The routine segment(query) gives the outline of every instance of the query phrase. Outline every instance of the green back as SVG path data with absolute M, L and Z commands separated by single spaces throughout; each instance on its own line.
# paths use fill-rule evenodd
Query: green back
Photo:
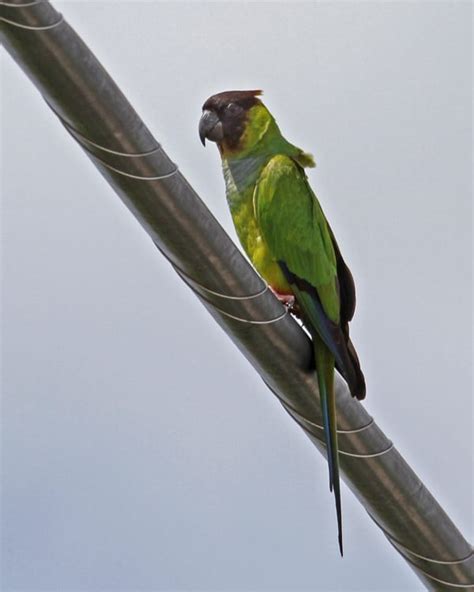
M 327 222 L 317 199 L 310 187 L 304 172 L 294 160 L 284 155 L 278 155 L 271 159 L 262 171 L 255 193 L 254 204 L 257 221 L 263 236 L 276 260 L 283 261 L 291 272 L 314 287 L 317 291 L 326 315 L 333 321 L 338 323 L 340 306 L 337 282 L 337 263 L 330 231 Z

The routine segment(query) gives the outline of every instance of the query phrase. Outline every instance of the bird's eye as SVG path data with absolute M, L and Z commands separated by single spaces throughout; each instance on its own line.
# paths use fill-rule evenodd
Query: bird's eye
M 231 114 L 235 114 L 240 111 L 240 107 L 237 104 L 233 103 L 229 103 L 226 108 L 226 111 Z

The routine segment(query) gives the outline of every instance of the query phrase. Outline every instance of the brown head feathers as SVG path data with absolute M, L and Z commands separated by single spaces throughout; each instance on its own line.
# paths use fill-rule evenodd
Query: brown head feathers
M 203 106 L 203 116 L 200 123 L 200 131 L 201 139 L 206 138 L 217 142 L 220 150 L 235 150 L 239 149 L 241 139 L 245 129 L 248 118 L 248 113 L 252 107 L 262 104 L 258 97 L 262 94 L 262 90 L 232 90 L 216 94 L 207 99 Z
M 263 90 L 232 90 L 230 91 L 226 91 L 213 95 L 207 99 L 203 106 L 203 109 L 214 110 L 218 112 L 231 103 L 234 103 L 246 110 L 261 102 L 257 97 L 263 94 Z

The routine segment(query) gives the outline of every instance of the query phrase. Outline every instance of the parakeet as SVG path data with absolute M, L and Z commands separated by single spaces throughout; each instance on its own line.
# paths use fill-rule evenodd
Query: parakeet
M 355 311 L 355 288 L 352 276 L 342 257 L 332 231 L 317 199 L 310 186 L 304 168 L 315 166 L 313 156 L 291 144 L 283 137 L 275 120 L 260 99 L 261 90 L 225 91 L 211 96 L 204 104 L 199 126 L 200 139 L 204 145 L 206 139 L 217 143 L 222 161 L 228 203 L 239 240 L 254 266 L 279 298 L 286 303 L 294 298 L 305 326 L 312 337 L 328 461 L 330 490 L 334 492 L 338 527 L 339 548 L 342 556 L 342 521 L 334 376 L 335 366 L 347 382 L 352 395 L 362 400 L 365 395 L 365 382 L 356 352 L 349 337 L 348 325 Z

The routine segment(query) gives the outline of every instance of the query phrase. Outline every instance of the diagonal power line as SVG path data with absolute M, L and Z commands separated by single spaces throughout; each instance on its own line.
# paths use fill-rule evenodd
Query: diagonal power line
M 309 339 L 267 288 L 151 134 L 115 83 L 75 32 L 46 0 L 0 2 L 2 41 L 8 51 L 33 82 L 69 133 L 82 147 L 101 173 L 139 221 L 162 253 L 254 367 L 289 414 L 302 428 L 317 448 L 324 453 L 322 423 Z M 474 590 L 474 556 L 471 547 L 424 485 L 358 401 L 351 397 L 342 378 L 336 382 L 341 463 L 344 479 L 392 545 L 415 571 L 427 589 L 441 591 Z

